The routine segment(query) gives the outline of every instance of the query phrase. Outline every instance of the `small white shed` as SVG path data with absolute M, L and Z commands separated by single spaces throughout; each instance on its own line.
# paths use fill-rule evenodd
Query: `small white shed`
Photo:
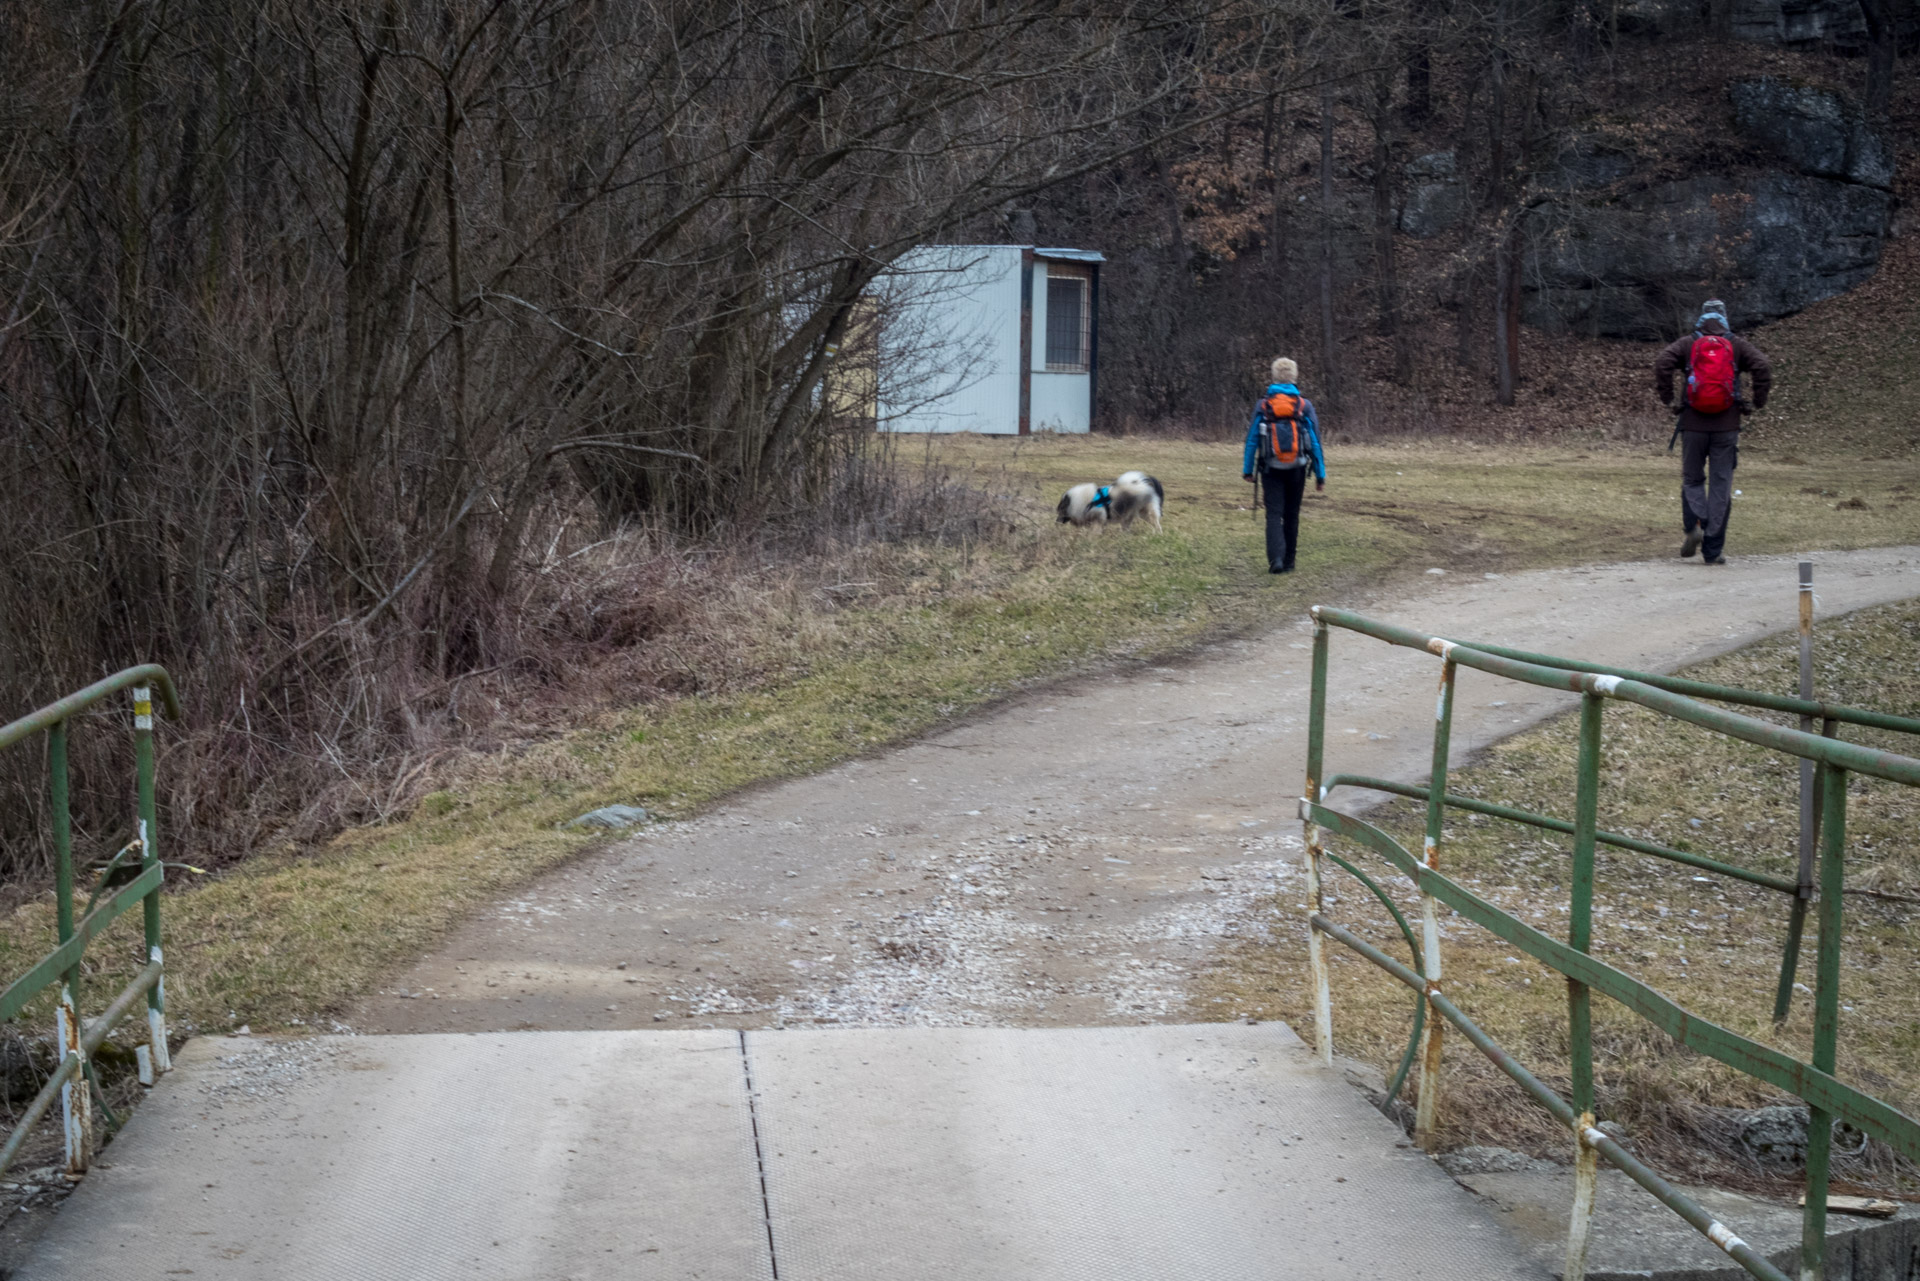
M 964 432 L 1024 435 L 1034 431 L 1090 432 L 1098 368 L 1100 252 L 1018 245 L 932 245 L 914 249 L 899 259 L 881 291 L 875 417 L 880 429 L 905 432 Z

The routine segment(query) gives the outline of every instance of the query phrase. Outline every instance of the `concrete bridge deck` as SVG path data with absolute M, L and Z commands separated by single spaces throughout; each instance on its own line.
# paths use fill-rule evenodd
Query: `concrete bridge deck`
M 1490 1211 L 1425 1157 L 1280 1023 L 1071 1029 L 844 1029 L 771 1031 L 551 1032 L 195 1041 L 63 1208 L 19 1274 L 34 1281 L 272 1281 L 693 1279 L 931 1278 L 1006 1281 L 1022 1278 L 1517 1278 L 1543 1275 L 1494 1224 Z

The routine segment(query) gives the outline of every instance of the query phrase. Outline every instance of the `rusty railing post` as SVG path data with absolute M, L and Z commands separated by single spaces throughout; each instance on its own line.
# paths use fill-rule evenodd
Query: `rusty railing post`
M 70 1075 L 61 1087 L 65 1165 L 65 1173 L 75 1179 L 88 1169 L 93 1145 L 92 1091 L 85 1074 L 86 1060 L 82 1039 L 82 1025 L 78 1015 L 72 987 L 63 982 L 56 1017 L 57 1042 L 62 1061 L 77 1056 L 80 1060 L 79 1068 Z
M 63 720 L 48 727 L 49 793 L 56 860 L 56 921 L 58 942 L 64 944 L 74 937 L 75 927 L 67 721 Z M 82 1073 L 76 1072 L 61 1089 L 65 1166 L 68 1175 L 77 1176 L 87 1169 L 92 1140 L 91 1093 Z M 62 1061 L 72 1055 L 83 1055 L 80 1043 L 82 1031 L 77 1009 L 80 969 L 77 962 L 62 975 L 59 1002 L 56 1013 L 56 1040 Z
M 138 822 L 143 871 L 159 863 L 151 689 L 144 686 L 133 688 Z M 155 1074 L 171 1070 L 165 1022 L 164 969 L 161 978 L 147 991 L 148 1044 L 144 1062 L 139 1064 L 141 1084 L 152 1084 Z M 160 890 L 157 886 L 143 900 L 143 932 L 149 963 L 163 963 L 161 931 Z
M 1802 756 L 1799 761 L 1800 822 L 1796 895 L 1792 903 L 1772 1019 L 1778 1025 L 1788 1018 L 1808 907 L 1813 895 L 1815 856 L 1818 828 L 1816 801 L 1817 780 L 1815 762 Z M 1812 580 L 1813 562 L 1801 561 L 1798 565 L 1799 642 L 1798 697 L 1811 702 L 1813 695 L 1812 652 L 1813 593 Z M 1812 715 L 1803 713 L 1799 718 L 1799 730 L 1812 733 Z
M 1816 1070 L 1831 1074 L 1836 1067 L 1843 918 L 1844 864 L 1848 770 L 1828 765 L 1822 773 L 1819 897 L 1819 931 L 1815 962 L 1813 1046 L 1809 1062 Z M 1832 1115 L 1828 1110 L 1810 1105 L 1807 1136 L 1806 1185 L 1801 1258 L 1801 1281 L 1823 1281 L 1825 1274 L 1825 1226 L 1831 1150 Z
M 1563 1276 L 1565 1281 L 1584 1281 L 1592 1213 L 1597 1183 L 1598 1153 L 1586 1135 L 1596 1127 L 1591 1026 L 1591 994 L 1587 984 L 1567 979 L 1571 1060 L 1572 1107 L 1576 1115 L 1573 1131 L 1575 1142 L 1574 1191 Z M 1604 698 L 1590 691 L 1583 696 L 1580 716 L 1568 946 L 1582 953 L 1590 951 L 1596 844 L 1597 814 Z
M 1438 642 L 1443 662 L 1436 698 L 1434 737 L 1422 862 L 1429 869 L 1438 870 L 1438 854 L 1443 831 L 1451 724 L 1457 668 L 1451 657 L 1451 644 Z M 1430 1151 L 1436 1143 L 1441 1089 L 1440 1085 L 1445 1019 L 1435 1010 L 1430 1008 L 1426 1022 L 1415 1121 L 1415 1142 Z M 1422 904 L 1424 977 L 1429 998 L 1439 993 L 1442 970 L 1437 899 L 1423 891 Z
M 1329 628 L 1318 618 L 1315 610 L 1305 789 L 1305 800 L 1318 804 L 1323 798 L 1322 786 L 1327 695 Z M 1316 1050 L 1323 1065 L 1332 1066 L 1332 1037 L 1330 995 L 1330 977 L 1322 939 L 1309 920 L 1307 928 L 1315 1026 Z M 1323 911 L 1322 860 L 1321 833 L 1305 812 L 1301 813 L 1306 854 L 1309 916 Z

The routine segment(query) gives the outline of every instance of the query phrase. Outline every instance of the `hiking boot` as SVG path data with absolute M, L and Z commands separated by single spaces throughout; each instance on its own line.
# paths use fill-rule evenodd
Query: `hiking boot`
M 1690 558 L 1698 552 L 1703 538 L 1703 532 L 1697 529 L 1686 532 L 1680 554 L 1681 558 Z
M 1711 566 L 1718 566 L 1727 564 L 1727 560 L 1723 555 L 1710 558 L 1704 559 L 1703 564 Z
M 1281 564 L 1271 564 L 1269 568 L 1270 574 L 1284 574 L 1293 572 L 1293 567 Z

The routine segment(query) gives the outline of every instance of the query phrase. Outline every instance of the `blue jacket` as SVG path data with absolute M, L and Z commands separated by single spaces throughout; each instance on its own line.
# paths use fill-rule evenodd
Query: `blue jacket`
M 1317 431 L 1317 418 L 1312 402 L 1301 395 L 1301 424 L 1305 454 L 1317 482 L 1325 480 L 1324 456 Z M 1247 431 L 1243 460 L 1243 475 L 1252 476 L 1255 471 L 1262 428 L 1260 404 L 1256 404 Z M 1277 393 L 1300 395 L 1296 384 L 1269 384 L 1261 402 Z

